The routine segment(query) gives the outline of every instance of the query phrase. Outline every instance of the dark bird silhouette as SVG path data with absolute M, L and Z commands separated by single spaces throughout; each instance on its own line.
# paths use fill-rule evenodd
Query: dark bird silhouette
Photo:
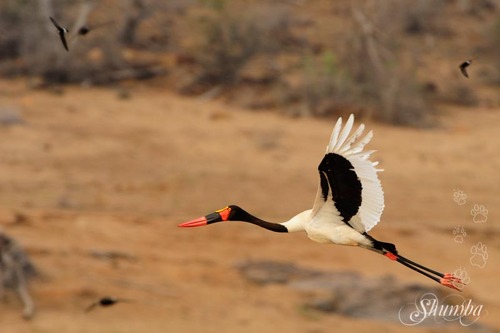
M 109 25 L 113 23 L 114 22 L 111 21 L 102 23 L 98 24 L 92 25 L 85 24 L 80 27 L 77 32 L 78 35 L 83 36 L 87 35 L 90 32 L 95 30 L 95 29 Z
M 95 308 L 96 306 L 107 307 L 111 306 L 119 302 L 129 302 L 132 300 L 119 298 L 111 297 L 107 296 L 102 298 L 88 306 L 85 312 L 89 312 Z
M 57 29 L 62 43 L 66 51 L 69 51 L 67 44 L 66 38 L 66 34 L 70 31 L 66 28 L 61 26 L 57 23 L 53 17 L 50 17 L 51 22 L 52 22 Z
M 468 60 L 464 62 L 459 66 L 459 67 L 462 73 L 465 77 L 469 78 L 466 68 L 471 65 L 472 61 L 473 60 Z
M 90 32 L 91 28 L 90 30 L 89 26 L 85 25 L 81 27 L 78 30 L 78 35 L 85 35 L 89 32 Z

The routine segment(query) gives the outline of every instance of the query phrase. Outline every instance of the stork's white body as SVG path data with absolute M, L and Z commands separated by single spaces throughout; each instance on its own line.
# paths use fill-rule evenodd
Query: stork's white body
M 370 241 L 362 234 L 339 219 L 338 212 L 333 205 L 324 205 L 315 216 L 311 216 L 312 209 L 301 212 L 288 221 L 281 223 L 287 228 L 289 232 L 301 231 L 305 231 L 310 239 L 319 243 L 332 243 L 340 245 L 359 246 L 370 246 Z

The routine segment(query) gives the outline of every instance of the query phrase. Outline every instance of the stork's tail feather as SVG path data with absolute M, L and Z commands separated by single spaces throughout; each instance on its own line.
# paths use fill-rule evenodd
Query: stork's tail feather
M 376 241 L 375 240 L 374 245 L 375 247 L 380 249 L 384 253 L 389 252 L 395 255 L 399 254 L 398 253 L 398 252 L 395 245 L 391 243 Z
M 391 243 L 383 242 L 377 240 L 372 237 L 365 232 L 365 233 L 362 234 L 369 239 L 372 242 L 373 250 L 380 253 L 385 255 L 388 251 L 389 252 L 394 255 L 398 255 L 398 252 L 395 245 Z

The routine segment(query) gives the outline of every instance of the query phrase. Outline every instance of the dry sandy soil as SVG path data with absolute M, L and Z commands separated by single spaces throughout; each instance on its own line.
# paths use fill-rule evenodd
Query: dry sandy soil
M 245 259 L 291 261 L 303 267 L 328 271 L 354 271 L 369 279 L 390 275 L 398 281 L 434 286 L 433 282 L 381 256 L 360 249 L 316 244 L 302 234 L 274 234 L 251 225 L 235 223 L 192 229 L 177 228 L 177 224 L 234 203 L 270 221 L 282 221 L 312 206 L 318 180 L 316 166 L 321 159 L 335 119 L 294 119 L 269 112 L 253 113 L 213 101 L 183 98 L 155 88 L 135 85 L 130 99 L 120 99 L 114 89 L 67 88 L 62 95 L 26 90 L 23 82 L 1 81 L 0 86 L 0 106 L 16 109 L 23 123 L 0 127 L 0 227 L 23 244 L 43 275 L 30 284 L 38 312 L 30 322 L 21 319 L 21 305 L 12 293 L 0 306 L 0 332 L 280 332 L 400 332 L 408 329 L 400 323 L 304 311 L 301 305 L 309 296 L 282 285 L 258 286 L 244 279 L 234 266 Z M 376 134 L 369 146 L 385 171 L 380 175 L 386 196 L 386 207 L 381 223 L 372 232 L 373 237 L 396 243 L 401 253 L 439 270 L 452 272 L 460 266 L 468 270 L 470 282 L 461 295 L 485 306 L 479 324 L 464 328 L 457 324 L 412 327 L 413 332 L 457 332 L 500 327 L 500 290 L 499 277 L 500 229 L 496 220 L 499 212 L 498 186 L 500 182 L 499 108 L 464 109 L 448 107 L 443 110 L 438 129 L 399 128 L 363 120 Z M 86 314 L 82 309 L 102 295 L 113 295 L 135 300 Z M 479 241 L 487 245 L 489 255 L 482 268 L 470 265 L 470 248 Z M 484 205 L 489 210 L 486 223 L 474 223 L 470 212 L 475 204 Z M 112 262 L 91 256 L 91 251 L 115 251 L 125 256 Z M 462 244 L 454 241 L 453 229 L 461 224 L 468 232 Z M 457 188 L 467 193 L 466 203 L 458 206 L 452 195 Z

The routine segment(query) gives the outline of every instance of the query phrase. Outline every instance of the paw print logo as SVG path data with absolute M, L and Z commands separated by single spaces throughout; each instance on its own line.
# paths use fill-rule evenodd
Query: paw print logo
M 472 266 L 475 266 L 481 269 L 485 267 L 487 259 L 488 259 L 488 254 L 486 245 L 479 241 L 477 244 L 472 246 L 470 250 L 470 251 L 472 255 L 470 258 L 470 262 Z
M 452 272 L 454 273 L 452 274 L 462 282 L 460 283 L 456 281 L 453 281 L 454 286 L 461 290 L 470 282 L 470 277 L 465 268 L 461 267 Z
M 473 222 L 476 223 L 483 223 L 487 221 L 488 211 L 484 206 L 485 205 L 481 205 L 475 204 L 472 209 L 471 212 L 472 217 L 473 215 Z
M 466 199 L 467 197 L 464 191 L 457 189 L 455 189 L 453 195 L 453 199 L 458 205 L 462 205 L 466 204 Z
M 460 244 L 463 243 L 464 239 L 467 235 L 465 228 L 464 229 L 462 225 L 455 227 L 453 231 L 454 239 L 455 242 Z

